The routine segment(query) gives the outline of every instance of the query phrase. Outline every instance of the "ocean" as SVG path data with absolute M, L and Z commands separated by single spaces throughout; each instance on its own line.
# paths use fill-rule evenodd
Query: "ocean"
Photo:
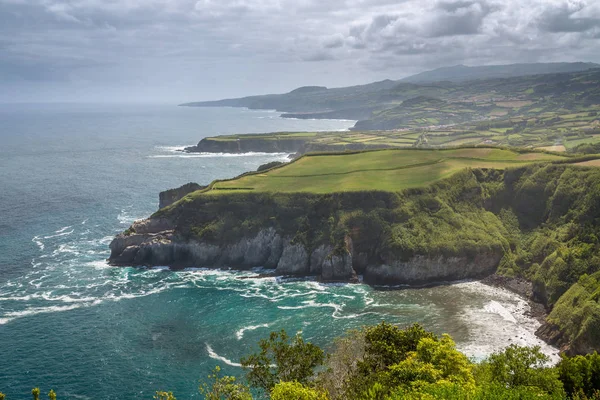
M 346 130 L 354 121 L 281 119 L 277 112 L 227 108 L 190 108 L 162 105 L 0 104 L 0 390 L 10 399 L 26 397 L 36 385 L 46 394 L 52 387 L 61 399 L 151 399 L 156 390 L 172 390 L 179 399 L 201 399 L 197 384 L 218 364 L 228 374 L 240 376 L 239 360 L 271 331 L 283 329 L 290 333 L 301 332 L 306 339 L 327 348 L 334 338 L 347 330 L 383 320 L 404 325 L 419 322 L 432 331 L 452 334 L 460 350 L 479 360 L 511 343 L 538 345 L 555 358 L 556 352 L 533 335 L 539 323 L 526 316 L 527 302 L 513 294 L 475 282 L 463 282 L 422 289 L 392 287 L 374 288 L 360 284 L 322 284 L 312 279 L 249 278 L 256 273 L 202 269 L 172 272 L 165 268 L 145 269 L 110 267 L 106 262 L 112 237 L 135 221 L 157 211 L 158 192 L 190 182 L 205 184 L 217 178 L 232 177 L 270 161 L 287 159 L 287 154 L 186 154 L 176 151 L 205 137 L 220 134 L 284 131 Z

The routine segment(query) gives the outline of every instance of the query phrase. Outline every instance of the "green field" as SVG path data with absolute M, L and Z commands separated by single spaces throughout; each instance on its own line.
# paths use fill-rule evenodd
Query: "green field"
M 304 152 L 340 151 L 398 147 L 445 148 L 469 145 L 500 146 L 508 146 L 533 149 L 560 145 L 571 151 L 575 146 L 585 143 L 596 143 L 600 141 L 600 105 L 595 105 L 573 107 L 580 112 L 556 110 L 532 113 L 526 106 L 519 116 L 513 116 L 476 122 L 467 122 L 449 126 L 422 128 L 413 127 L 404 129 L 390 130 L 323 132 L 278 132 L 262 134 L 234 135 L 211 137 L 203 140 L 223 144 L 234 141 L 239 142 L 261 140 L 266 144 L 278 141 L 287 141 L 291 140 L 305 142 Z
M 335 154 L 315 154 L 307 155 L 282 167 L 273 169 L 263 173 L 251 173 L 237 179 L 222 181 L 216 181 L 209 190 L 203 193 L 217 194 L 237 191 L 300 192 L 324 193 L 346 191 L 372 190 L 395 191 L 427 185 L 466 167 L 503 169 L 507 167 L 524 165 L 533 162 L 562 160 L 567 158 L 558 155 L 539 152 L 520 152 L 496 148 L 459 148 L 439 150 L 394 149 Z

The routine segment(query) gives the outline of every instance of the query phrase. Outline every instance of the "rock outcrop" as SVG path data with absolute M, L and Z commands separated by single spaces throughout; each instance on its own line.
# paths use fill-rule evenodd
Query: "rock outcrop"
M 166 207 L 174 203 L 182 198 L 188 194 L 193 192 L 199 190 L 206 188 L 206 186 L 202 186 L 196 183 L 190 182 L 180 187 L 160 192 L 159 197 L 159 209 Z
M 484 277 L 494 273 L 502 256 L 500 253 L 488 252 L 490 253 L 480 253 L 472 257 L 464 256 L 458 256 L 446 257 L 441 255 L 435 256 L 417 255 L 406 261 L 398 260 L 386 260 L 386 264 L 371 265 L 366 268 L 364 279 L 367 283 L 382 285 L 399 284 L 422 285 L 445 281 L 459 280 Z
M 257 152 L 280 153 L 293 153 L 302 152 L 307 140 L 299 139 L 278 138 L 276 139 L 247 138 L 234 140 L 214 140 L 214 138 L 204 138 L 195 146 L 186 147 L 183 151 L 193 153 L 240 153 Z
M 343 248 L 335 248 L 329 244 L 323 244 L 313 249 L 308 249 L 303 243 L 295 243 L 288 237 L 283 237 L 272 228 L 262 230 L 253 238 L 242 238 L 237 242 L 224 245 L 216 245 L 182 238 L 175 233 L 175 227 L 166 219 L 149 219 L 135 222 L 129 230 L 117 236 L 110 244 L 111 254 L 109 261 L 113 265 L 156 266 L 169 266 L 174 268 L 199 267 L 246 269 L 261 266 L 275 270 L 276 275 L 317 276 L 323 281 L 344 282 L 357 282 L 357 270 L 364 271 L 364 282 L 377 285 L 420 285 L 436 282 L 482 277 L 493 273 L 502 255 L 491 252 L 479 254 L 473 257 L 415 256 L 406 261 L 396 260 L 386 260 L 386 264 L 370 264 L 365 267 L 366 259 L 365 254 L 353 254 L 352 240 L 346 236 Z M 354 265 L 355 259 L 358 265 Z
M 248 138 L 225 140 L 215 140 L 215 138 L 204 138 L 195 146 L 186 147 L 183 151 L 190 153 L 243 153 L 254 152 L 277 153 L 293 153 L 299 155 L 311 152 L 348 151 L 353 151 L 369 149 L 379 149 L 393 147 L 388 144 L 373 144 L 356 142 L 352 143 L 330 144 L 324 144 L 304 139 L 281 138 L 265 135 L 265 138 L 256 137 Z

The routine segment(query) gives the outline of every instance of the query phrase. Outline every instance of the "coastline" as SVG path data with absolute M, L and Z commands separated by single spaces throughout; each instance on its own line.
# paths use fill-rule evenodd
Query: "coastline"
M 538 302 L 533 299 L 533 284 L 529 281 L 523 278 L 513 278 L 500 275 L 495 273 L 482 279 L 480 282 L 489 286 L 505 289 L 526 299 L 530 307 L 529 316 L 537 320 L 542 324 L 546 323 L 546 319 L 549 314 L 549 310 L 541 303 Z

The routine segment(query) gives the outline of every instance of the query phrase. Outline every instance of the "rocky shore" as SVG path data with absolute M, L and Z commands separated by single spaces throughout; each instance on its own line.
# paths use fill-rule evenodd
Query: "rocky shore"
M 236 139 L 232 139 L 224 140 L 210 137 L 202 139 L 197 145 L 184 148 L 183 151 L 187 153 L 247 153 L 251 152 L 272 153 L 290 153 L 299 156 L 311 152 L 328 152 L 351 151 L 371 149 L 380 149 L 392 147 L 384 144 L 373 145 L 357 142 L 352 143 L 330 144 L 315 143 L 306 138 L 292 138 L 280 137 L 276 135 L 265 135 L 265 137 L 243 137 Z
M 190 153 L 242 153 L 255 152 L 278 153 L 296 153 L 300 152 L 304 153 L 304 147 L 307 141 L 302 139 L 281 138 L 270 139 L 252 138 L 247 138 L 235 140 L 218 140 L 214 138 L 204 138 L 195 146 L 186 147 L 183 151 Z
M 323 281 L 336 282 L 357 282 L 357 274 L 363 274 L 365 283 L 380 285 L 425 285 L 434 282 L 481 278 L 494 272 L 501 257 L 500 253 L 486 252 L 470 257 L 464 256 L 416 255 L 406 260 L 380 255 L 381 263 L 371 263 L 366 253 L 355 252 L 351 237 L 346 237 L 342 248 L 326 243 L 309 249 L 303 243 L 295 243 L 291 237 L 282 236 L 273 228 L 263 229 L 253 238 L 243 238 L 233 244 L 217 245 L 183 238 L 176 233 L 176 227 L 167 219 L 152 218 L 135 222 L 129 230 L 117 236 L 110 244 L 111 254 L 109 261 L 112 265 L 169 266 L 175 269 L 189 267 L 203 267 L 249 269 L 260 266 L 273 269 L 278 276 L 316 276 Z
M 546 318 L 548 315 L 548 311 L 545 306 L 545 305 L 536 300 L 533 284 L 529 281 L 522 278 L 518 278 L 508 277 L 496 274 L 492 274 L 481 280 L 481 282 L 490 286 L 502 288 L 510 291 L 528 300 L 530 307 L 528 316 L 536 319 L 541 323 L 545 323 Z

